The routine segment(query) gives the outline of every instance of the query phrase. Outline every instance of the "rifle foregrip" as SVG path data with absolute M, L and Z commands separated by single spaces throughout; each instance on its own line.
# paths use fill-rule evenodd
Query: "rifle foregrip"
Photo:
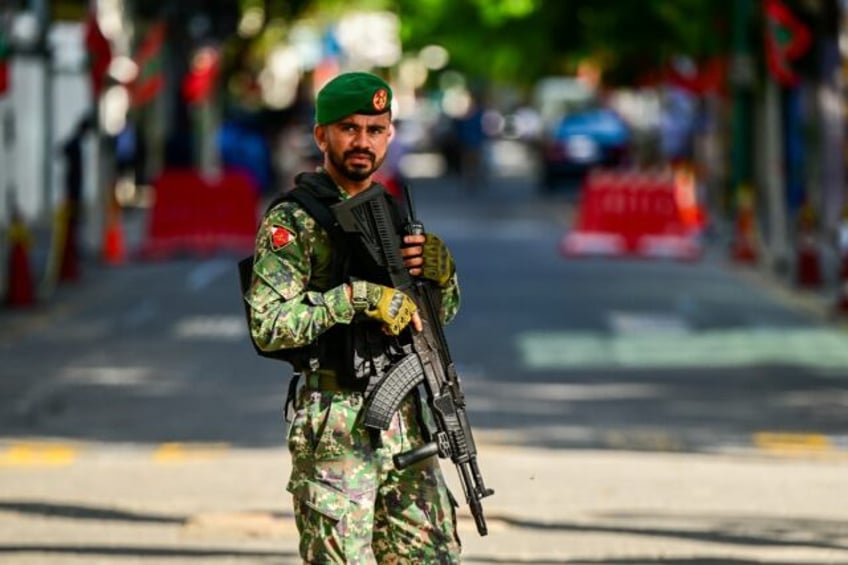
M 419 447 L 409 451 L 397 454 L 392 458 L 396 469 L 401 470 L 422 460 L 438 454 L 438 445 L 434 442 L 430 442 Z
M 367 397 L 364 415 L 364 423 L 366 427 L 384 430 L 388 429 L 393 415 L 402 401 L 412 389 L 422 382 L 424 378 L 423 371 L 418 355 L 410 353 L 394 366 L 377 384 Z

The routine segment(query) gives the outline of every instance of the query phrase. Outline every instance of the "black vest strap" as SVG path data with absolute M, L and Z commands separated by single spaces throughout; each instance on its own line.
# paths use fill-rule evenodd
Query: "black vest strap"
M 305 347 L 264 352 L 255 347 L 259 355 L 288 362 L 294 367 L 296 373 L 314 367 L 312 363 L 318 360 L 318 367 L 335 371 L 340 385 L 355 390 L 365 390 L 368 380 L 357 377 L 357 371 L 354 367 L 355 356 L 360 362 L 370 363 L 371 355 L 385 355 L 388 341 L 398 342 L 397 337 L 390 340 L 373 324 L 354 323 L 349 325 L 336 325 Z M 326 173 L 302 173 L 296 177 L 294 188 L 274 198 L 268 206 L 268 210 L 285 201 L 295 201 L 329 234 L 333 247 L 330 286 L 340 284 L 353 276 L 379 282 L 386 277 L 384 270 L 363 260 L 363 252 L 357 249 L 338 223 L 330 206 L 342 200 L 338 187 Z M 248 292 L 252 277 L 253 256 L 246 258 L 239 263 L 243 296 Z M 250 307 L 245 300 L 245 308 L 249 324 L 250 316 Z

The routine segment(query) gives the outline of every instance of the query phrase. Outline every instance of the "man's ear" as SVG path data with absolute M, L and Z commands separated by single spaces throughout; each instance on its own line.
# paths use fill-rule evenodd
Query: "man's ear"
M 326 127 L 320 124 L 316 124 L 313 129 L 313 137 L 316 144 L 323 154 L 326 150 L 327 143 L 326 136 Z

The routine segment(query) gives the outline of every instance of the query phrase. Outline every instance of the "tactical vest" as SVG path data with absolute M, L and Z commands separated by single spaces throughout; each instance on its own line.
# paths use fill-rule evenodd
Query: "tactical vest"
M 358 314 L 350 324 L 336 324 L 307 346 L 266 352 L 253 343 L 258 355 L 290 363 L 296 373 L 318 370 L 332 370 L 340 385 L 355 390 L 365 390 L 369 381 L 381 378 L 387 369 L 410 350 L 410 340 L 406 333 L 396 336 L 385 335 L 378 323 Z M 269 205 L 268 210 L 284 201 L 296 201 L 329 235 L 333 249 L 331 275 L 327 288 L 308 288 L 323 292 L 356 278 L 390 286 L 390 277 L 385 268 L 378 266 L 358 238 L 348 235 L 340 228 L 329 206 L 341 201 L 337 186 L 326 173 L 302 173 L 295 178 L 295 188 L 275 198 Z M 253 255 L 238 262 L 243 295 L 249 290 L 252 276 Z M 400 210 L 395 206 L 392 211 L 393 225 L 399 234 L 403 231 Z M 250 326 L 250 307 L 245 300 L 245 311 Z

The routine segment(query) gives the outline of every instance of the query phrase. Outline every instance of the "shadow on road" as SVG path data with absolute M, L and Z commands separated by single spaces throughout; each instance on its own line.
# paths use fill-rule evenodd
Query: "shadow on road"
M 843 551 L 848 549 L 844 523 L 831 521 L 803 519 L 774 519 L 751 516 L 718 517 L 693 515 L 683 516 L 675 515 L 617 514 L 603 516 L 604 519 L 627 520 L 634 523 L 644 523 L 660 519 L 676 524 L 686 524 L 690 528 L 668 527 L 630 527 L 619 525 L 564 522 L 540 522 L 495 515 L 490 516 L 491 521 L 499 520 L 511 527 L 539 530 L 581 533 L 602 533 L 665 538 L 739 546 L 762 547 L 802 547 Z
M 839 551 L 848 551 L 848 540 L 843 522 L 805 518 L 766 518 L 759 516 L 659 513 L 612 512 L 594 516 L 595 523 L 539 521 L 520 518 L 505 514 L 491 513 L 488 518 L 491 523 L 499 523 L 512 529 L 567 533 L 595 533 L 664 538 L 759 548 L 772 547 L 798 547 Z M 75 521 L 86 520 L 112 522 L 184 525 L 190 522 L 191 517 L 160 514 L 147 514 L 102 507 L 20 500 L 0 501 L 0 513 L 7 513 Z M 147 548 L 28 546 L 0 546 L 0 553 L 39 551 L 122 555 L 162 556 L 170 554 L 203 557 L 231 554 L 223 550 L 178 550 Z M 231 555 L 247 557 L 284 556 L 285 554 L 244 553 L 238 552 Z M 274 519 L 291 519 L 291 515 L 277 512 L 262 512 Z M 633 527 L 623 523 L 658 524 L 652 527 Z M 632 561 L 598 561 L 598 563 L 628 563 Z M 660 523 L 666 523 L 675 526 L 664 526 Z
M 0 554 L 38 554 L 101 557 L 141 557 L 146 559 L 167 558 L 205 559 L 212 558 L 244 558 L 267 559 L 269 563 L 280 563 L 280 559 L 286 559 L 297 560 L 297 554 L 289 552 L 232 549 L 158 547 L 146 547 L 111 545 L 76 545 L 23 544 L 19 545 L 0 545 Z

